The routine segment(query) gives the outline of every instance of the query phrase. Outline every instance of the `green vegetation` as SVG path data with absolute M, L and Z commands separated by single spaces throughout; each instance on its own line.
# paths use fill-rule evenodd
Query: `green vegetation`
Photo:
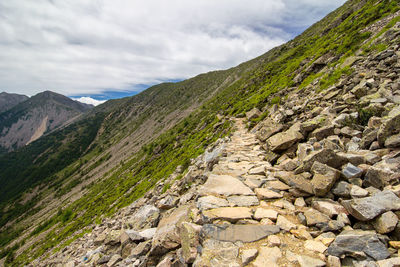
M 80 230 L 92 223 L 99 223 L 102 217 L 111 215 L 120 208 L 128 205 L 143 195 L 159 181 L 167 178 L 180 164 L 185 169 L 190 164 L 190 160 L 201 154 L 207 146 L 219 138 L 230 133 L 231 126 L 228 120 L 218 120 L 217 115 L 229 117 L 241 115 L 255 107 L 263 110 L 270 105 L 280 103 L 284 98 L 280 90 L 295 86 L 294 77 L 301 73 L 303 77 L 300 87 L 315 86 L 315 90 L 325 89 L 337 82 L 343 75 L 350 75 L 353 71 L 350 67 L 340 68 L 332 64 L 326 65 L 332 69 L 329 73 L 323 72 L 319 69 L 308 71 L 309 67 L 320 57 L 328 54 L 342 61 L 360 48 L 363 42 L 371 36 L 369 32 L 361 33 L 361 29 L 386 15 L 399 10 L 398 0 L 369 1 L 358 9 L 354 8 L 361 2 L 354 0 L 348 2 L 343 6 L 290 42 L 274 49 L 259 57 L 229 70 L 207 73 L 176 84 L 168 83 L 155 86 L 134 97 L 111 101 L 93 110 L 91 119 L 82 120 L 80 125 L 75 124 L 49 136 L 11 155 L 13 170 L 22 170 L 28 167 L 29 172 L 18 171 L 14 174 L 18 178 L 15 191 L 0 199 L 1 209 L 5 208 L 9 200 L 36 185 L 40 186 L 46 183 L 60 196 L 74 187 L 85 175 L 110 160 L 110 155 L 107 149 L 120 142 L 146 125 L 154 123 L 154 129 L 163 129 L 161 133 L 152 136 L 142 144 L 142 148 L 123 160 L 118 162 L 98 181 L 86 187 L 84 195 L 63 210 L 54 215 L 35 229 L 33 235 L 45 232 L 45 238 L 34 244 L 20 255 L 16 257 L 12 253 L 14 248 L 3 250 L 2 255 L 10 255 L 14 265 L 22 265 L 43 254 L 55 247 L 60 248 L 67 245 L 75 239 Z M 2 225 L 33 208 L 30 203 L 19 207 L 15 206 L 2 217 Z M 171 123 L 171 114 L 177 114 L 189 107 L 197 108 L 190 115 L 178 117 Z M 20 234 L 6 236 L 3 231 L 0 236 L 4 236 L 3 247 Z M 0 168 L 8 168 L 6 164 L 11 158 L 0 158 Z M 87 137 L 81 143 L 81 138 L 72 134 L 77 131 Z M 362 124 L 372 114 L 360 114 Z M 251 122 L 252 125 L 269 114 L 265 111 L 261 117 Z M 25 187 L 18 184 L 26 182 L 30 183 Z M 4 177 L 0 175 L 0 181 L 3 185 Z M 169 184 L 165 184 L 164 191 L 168 189 Z M 72 140 L 64 144 L 62 140 Z M 41 176 L 33 175 L 37 171 Z M 11 176 L 11 168 L 7 173 Z M 130 142 L 140 142 L 134 139 Z M 34 150 L 33 157 L 29 155 Z M 171 124 L 171 128 L 164 127 Z

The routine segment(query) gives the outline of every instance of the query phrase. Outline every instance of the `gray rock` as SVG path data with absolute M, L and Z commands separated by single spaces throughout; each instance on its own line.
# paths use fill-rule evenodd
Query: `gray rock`
M 241 265 L 238 263 L 239 255 L 239 247 L 231 242 L 225 242 L 211 239 L 207 239 L 203 244 L 203 248 L 200 255 L 198 255 L 194 263 L 193 262 L 193 267 L 215 266 L 228 267 L 238 267 Z
M 281 132 L 270 137 L 267 141 L 267 145 L 271 151 L 276 152 L 283 151 L 287 149 L 296 143 L 304 138 L 302 134 L 300 132 L 293 130 L 289 130 L 285 132 Z
M 275 175 L 277 178 L 285 183 L 289 186 L 300 190 L 308 194 L 313 194 L 314 192 L 313 187 L 310 182 L 310 181 L 304 178 L 304 177 L 300 175 L 296 175 L 291 172 L 287 172 L 281 171 L 283 172 L 276 172 Z
M 139 210 L 135 212 L 134 216 L 128 219 L 126 223 L 127 227 L 135 230 L 139 230 L 141 229 L 154 227 L 158 222 L 160 214 L 159 209 L 156 207 L 152 205 L 144 205 L 146 206 L 142 206 Z
M 328 223 L 330 220 L 329 216 L 326 215 L 314 209 L 311 208 L 304 212 L 304 216 L 306 217 L 307 225 L 308 226 L 313 226 L 319 223 Z
M 392 181 L 391 176 L 393 173 L 392 171 L 381 168 L 373 167 L 373 166 L 369 168 L 368 169 L 366 175 L 365 173 L 364 184 L 366 186 L 372 186 L 381 190 L 384 186 L 389 185 L 395 181 Z
M 333 187 L 332 192 L 335 196 L 347 198 L 351 197 L 350 196 L 351 188 L 351 184 L 348 183 L 343 181 L 340 181 Z
M 381 234 L 385 234 L 393 231 L 395 228 L 398 222 L 398 217 L 391 211 L 389 211 L 384 213 L 379 216 L 374 220 L 373 224 L 377 232 Z
M 257 197 L 255 196 L 228 196 L 227 199 L 230 205 L 233 206 L 246 207 L 251 206 L 255 206 L 259 205 L 259 201 Z
M 392 110 L 388 115 L 388 116 L 383 123 L 380 128 L 378 132 L 378 136 L 377 136 L 380 146 L 383 147 L 385 143 L 387 138 L 391 136 L 399 133 L 400 129 L 400 106 L 398 106 Z
M 273 225 L 222 225 L 206 224 L 205 226 L 204 224 L 200 233 L 203 239 L 211 238 L 216 240 L 223 241 L 234 242 L 239 241 L 247 243 L 257 241 L 266 237 L 270 235 L 278 233 L 280 230 L 279 226 Z
M 304 159 L 303 163 L 297 170 L 296 168 L 296 173 L 300 173 L 305 171 L 309 171 L 314 163 L 315 162 L 317 161 L 323 164 L 325 164 L 336 169 L 340 169 L 341 166 L 348 162 L 348 160 L 344 157 L 343 157 L 339 154 L 335 153 L 333 150 L 329 149 L 320 149 L 322 150 L 312 152 L 305 158 Z
M 400 147 L 400 134 L 396 134 L 396 135 L 391 136 L 386 139 L 385 142 L 385 147 L 391 148 L 395 148 Z
M 225 207 L 229 206 L 229 204 L 227 200 L 213 196 L 209 195 L 209 196 L 200 197 L 197 201 L 197 206 L 200 210 L 204 210 L 216 208 Z
M 386 190 L 368 197 L 356 199 L 342 201 L 341 205 L 342 204 L 352 216 L 359 220 L 363 221 L 367 221 L 373 219 L 379 215 L 387 211 L 394 210 L 400 210 L 400 199 L 392 191 Z
M 160 255 L 179 246 L 181 242 L 178 232 L 178 228 L 182 222 L 187 221 L 189 214 L 190 206 L 181 206 L 173 211 L 170 215 L 164 216 L 158 225 L 157 230 L 152 240 L 152 244 L 151 255 Z
M 314 137 L 319 141 L 329 136 L 334 134 L 334 127 L 333 125 L 329 125 L 329 126 L 322 127 L 315 130 L 310 134 L 310 137 Z
M 150 251 L 152 245 L 152 241 L 151 240 L 147 240 L 147 241 L 142 242 L 137 245 L 131 252 L 132 256 L 142 256 L 146 254 Z
M 311 179 L 311 183 L 313 187 L 313 191 L 316 196 L 325 196 L 330 190 L 336 181 L 340 176 L 340 172 L 337 170 L 328 166 L 317 161 L 315 161 L 311 168 L 311 172 L 312 171 L 314 175 L 312 181 Z
M 283 128 L 284 128 L 282 124 L 278 124 L 274 122 L 269 118 L 268 118 L 261 122 L 260 128 L 257 133 L 257 137 L 260 141 L 264 142 L 271 136 L 283 130 Z
M 113 255 L 110 259 L 107 264 L 108 267 L 112 267 L 117 265 L 118 262 L 122 261 L 122 257 L 118 254 L 114 254 L 116 255 Z
M 349 163 L 345 165 L 342 171 L 343 176 L 347 178 L 347 179 L 356 178 L 360 178 L 363 172 L 363 170 L 357 167 L 350 163 Z
M 344 231 L 338 235 L 333 243 L 328 247 L 327 254 L 339 257 L 346 256 L 357 258 L 362 260 L 366 259 L 375 260 L 382 260 L 388 258 L 390 254 L 387 249 L 385 244 L 381 242 L 377 235 L 374 231 L 348 230 L 349 231 Z

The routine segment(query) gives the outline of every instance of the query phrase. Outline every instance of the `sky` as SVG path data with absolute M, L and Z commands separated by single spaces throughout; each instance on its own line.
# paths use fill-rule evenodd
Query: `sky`
M 308 27 L 344 3 L 344 0 L 201 0 L 194 1 L 182 0 L 67 0 L 1 0 L 0 5 L 0 91 L 23 94 L 31 96 L 48 89 L 88 103 L 97 104 L 107 99 L 132 95 L 145 89 L 152 85 L 168 81 L 178 81 L 209 71 L 229 68 L 258 56 L 298 35 Z

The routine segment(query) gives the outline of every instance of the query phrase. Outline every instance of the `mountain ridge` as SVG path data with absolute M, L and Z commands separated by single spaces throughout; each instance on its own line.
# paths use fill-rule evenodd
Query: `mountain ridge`
M 65 123 L 77 116 L 89 110 L 92 106 L 72 100 L 60 94 L 49 91 L 44 91 L 21 102 L 4 112 L 0 114 L 0 145 L 2 149 L 9 152 L 26 145 L 36 140 L 43 135 L 61 126 Z

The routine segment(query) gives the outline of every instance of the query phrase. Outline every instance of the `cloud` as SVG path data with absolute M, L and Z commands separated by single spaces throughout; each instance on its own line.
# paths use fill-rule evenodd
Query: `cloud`
M 78 98 L 71 98 L 74 100 L 78 101 L 82 103 L 89 104 L 96 106 L 101 104 L 107 101 L 105 100 L 97 100 L 93 98 L 89 97 L 82 97 Z
M 248 1 L 236 0 L 204 0 L 200 1 L 172 0 L 167 1 L 157 0 L 72 0 L 68 1 L 56 0 L 17 0 L 13 1 L 0 1 L 0 90 L 33 95 L 44 90 L 51 90 L 68 95 L 84 95 L 97 94 L 110 89 L 124 91 L 131 90 L 138 85 L 158 83 L 167 80 L 179 80 L 212 70 L 228 68 L 255 57 L 292 38 L 301 31 L 340 5 L 345 0 L 252 0 Z

